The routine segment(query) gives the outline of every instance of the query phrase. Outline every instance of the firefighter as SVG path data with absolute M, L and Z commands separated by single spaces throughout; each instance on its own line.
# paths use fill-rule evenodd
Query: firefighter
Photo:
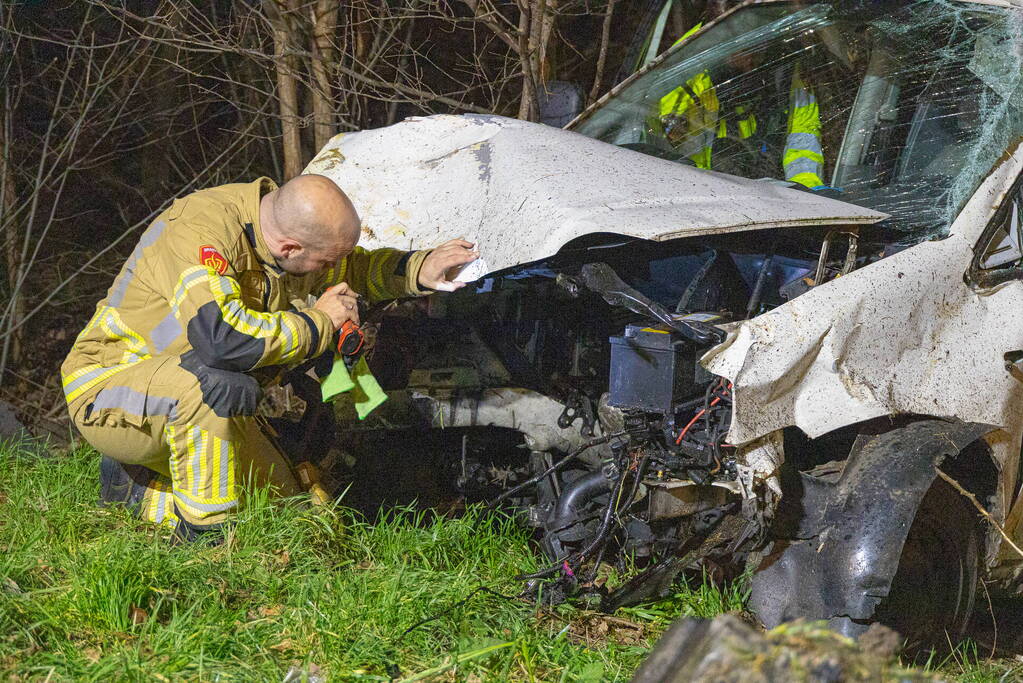
M 650 126 L 659 133 L 699 168 L 712 169 L 712 149 L 716 140 L 733 136 L 745 141 L 754 138 L 758 126 L 755 101 L 738 103 L 727 109 L 722 108 L 715 85 L 708 72 L 703 71 L 662 96 L 657 104 L 657 113 Z M 785 179 L 812 189 L 824 188 L 824 160 L 821 142 L 821 125 L 818 105 L 812 87 L 804 77 L 801 65 L 796 63 L 791 77 L 786 118 L 786 135 L 781 161 Z M 752 73 L 757 67 L 755 54 L 736 54 L 729 61 L 741 73 Z M 682 42 L 702 28 L 702 21 L 685 33 L 675 44 Z
M 85 439 L 103 455 L 100 467 L 101 502 L 127 504 L 146 519 L 174 528 L 177 537 L 189 541 L 204 533 L 221 530 L 241 504 L 240 491 L 245 484 L 268 485 L 277 495 L 293 495 L 300 490 L 288 463 L 256 421 L 255 412 L 261 389 L 287 369 L 332 350 L 336 333 L 346 321 L 358 322 L 357 294 L 372 301 L 454 290 L 463 284 L 448 280 L 449 271 L 478 257 L 471 243 L 456 239 L 424 252 L 359 248 L 360 220 L 349 198 L 325 176 L 302 175 L 279 187 L 269 178 L 201 190 L 174 201 L 147 229 L 61 366 L 63 387 L 71 418 Z
M 699 168 L 710 169 L 713 144 L 719 130 L 719 113 L 720 106 L 714 84 L 708 72 L 704 71 L 693 76 L 660 98 L 657 107 L 657 115 L 652 122 L 652 127 L 660 133 Z M 702 28 L 703 23 L 699 22 L 675 42 L 673 46 L 683 42 Z M 720 124 L 725 125 L 724 119 Z

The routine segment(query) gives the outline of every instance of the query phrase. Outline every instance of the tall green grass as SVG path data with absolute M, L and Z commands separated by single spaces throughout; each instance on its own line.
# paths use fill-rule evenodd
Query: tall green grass
M 722 591 L 706 579 L 681 586 L 665 600 L 622 610 L 611 619 L 566 605 L 551 609 L 478 592 L 461 607 L 450 609 L 481 584 L 510 595 L 520 588 L 509 577 L 540 567 L 527 533 L 502 516 L 472 508 L 456 520 L 402 509 L 371 525 L 344 507 L 313 508 L 298 500 L 272 504 L 257 490 L 224 545 L 172 547 L 160 531 L 132 518 L 125 511 L 96 508 L 98 455 L 87 449 L 54 454 L 37 446 L 0 444 L 0 677 L 36 680 L 129 681 L 157 680 L 276 681 L 317 671 L 329 681 L 389 681 L 397 670 L 397 680 L 520 681 L 573 681 L 628 680 L 664 627 L 680 616 L 708 617 L 742 610 L 748 598 L 748 581 L 735 581 Z M 991 661 L 963 645 L 949 657 L 929 664 L 952 679 L 974 682 L 1023 680 L 1023 670 L 1013 663 Z M 440 613 L 439 617 L 402 636 L 407 627 Z
M 1023 660 L 1016 658 L 991 659 L 989 652 L 983 652 L 973 640 L 967 640 L 952 647 L 950 651 L 940 656 L 936 654 L 929 657 L 923 666 L 925 670 L 942 674 L 961 683 L 1018 683 L 1023 681 Z
M 552 681 L 627 680 L 668 618 L 655 615 L 644 624 L 648 636 L 624 645 L 608 641 L 584 645 L 572 636 L 571 623 L 584 614 L 565 605 L 552 611 L 480 592 L 465 605 L 399 638 L 406 628 L 455 604 L 481 584 L 509 594 L 518 591 L 510 576 L 539 568 L 527 534 L 505 518 L 472 509 L 456 520 L 401 510 L 370 526 L 345 508 L 312 508 L 298 501 L 272 505 L 257 491 L 227 542 L 219 547 L 170 546 L 157 530 L 133 519 L 123 510 L 100 510 L 95 507 L 97 455 L 86 449 L 58 455 L 0 446 L 0 673 L 54 680 L 282 680 L 289 670 L 316 666 L 331 680 L 389 680 L 388 665 L 399 667 L 402 677 Z

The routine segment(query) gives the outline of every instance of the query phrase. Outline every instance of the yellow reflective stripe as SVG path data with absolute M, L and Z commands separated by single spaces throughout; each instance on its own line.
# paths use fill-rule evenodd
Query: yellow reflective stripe
M 169 462 L 169 467 L 173 482 L 186 480 L 184 469 L 185 464 L 180 457 L 177 444 L 176 429 L 173 424 L 166 424 L 164 430 L 164 439 L 170 450 L 171 454 Z
M 692 77 L 686 81 L 686 87 L 680 86 L 674 89 L 662 97 L 659 103 L 659 115 L 663 117 L 672 114 L 683 114 L 694 102 L 687 89 L 700 100 L 700 105 L 709 112 L 717 113 L 720 106 L 712 80 L 707 72 L 703 72 Z
M 198 496 L 205 487 L 206 483 L 203 471 L 203 466 L 206 459 L 206 436 L 200 428 L 192 425 L 189 429 L 188 442 L 188 461 L 190 469 L 188 482 L 191 482 L 191 487 L 193 494 Z
M 286 333 L 288 341 L 288 345 L 282 350 L 282 356 L 288 356 L 294 353 L 299 348 L 300 333 L 295 323 L 295 319 L 288 317 L 281 317 L 282 326 Z
M 161 519 L 161 513 L 162 511 L 159 506 L 159 493 L 155 486 L 150 486 L 150 490 L 148 494 L 148 504 L 143 518 L 150 522 L 159 523 Z
M 783 158 L 783 165 L 787 166 L 800 159 L 807 159 L 815 163 L 820 164 L 824 164 L 824 159 L 823 155 L 818 153 L 800 149 L 786 149 Z
M 220 486 L 222 472 L 226 463 L 222 463 L 223 452 L 225 449 L 223 440 L 214 437 L 211 446 L 212 455 L 210 464 L 210 481 L 212 489 L 211 493 L 225 498 L 228 492 Z
M 171 469 L 174 474 L 172 490 L 174 501 L 194 517 L 200 518 L 235 508 L 238 504 L 234 473 L 235 463 L 235 445 L 230 441 L 215 436 L 195 425 L 186 427 L 184 451 L 178 441 L 175 428 L 170 424 L 165 429 L 165 438 L 170 446 L 172 457 Z
M 228 441 L 217 439 L 219 445 L 220 453 L 218 460 L 219 464 L 220 475 L 218 480 L 220 497 L 225 499 L 236 496 L 236 475 L 234 462 L 235 458 L 234 444 Z
M 301 337 L 297 327 L 284 315 L 251 311 L 240 304 L 240 288 L 233 280 L 223 277 L 217 277 L 210 280 L 211 289 L 225 322 L 238 331 L 254 338 L 282 338 L 283 342 L 277 351 L 264 362 L 269 365 L 287 359 L 298 350 Z
M 78 369 L 63 378 L 63 385 L 66 401 L 70 403 L 101 382 L 132 365 L 131 362 L 113 366 L 103 366 L 96 364 L 88 365 Z
M 186 431 L 183 459 L 184 477 L 175 487 L 175 489 L 181 488 L 183 484 L 191 484 L 195 482 L 195 474 L 194 457 L 195 453 L 192 439 L 191 428 L 187 428 Z
M 63 377 L 63 385 L 66 390 L 69 385 L 87 374 L 94 372 L 99 369 L 110 369 L 107 367 L 96 364 L 83 366 L 69 373 Z
M 757 127 L 757 121 L 755 115 L 751 113 L 748 117 L 739 120 L 738 125 L 741 138 L 748 138 L 755 134 Z
M 698 22 L 698 23 L 687 31 L 677 40 L 673 43 L 672 47 L 684 41 L 691 36 L 697 32 L 702 28 L 702 22 Z
M 213 436 L 210 451 L 210 496 L 212 500 L 231 500 L 235 498 L 234 455 L 234 445 L 229 441 Z
M 180 276 L 170 303 L 172 310 L 176 317 L 180 319 L 180 306 L 184 301 L 189 290 L 193 287 L 208 280 L 213 271 L 203 266 L 195 266 L 182 272 Z
M 99 328 L 106 334 L 109 339 L 124 342 L 126 349 L 122 357 L 122 363 L 128 363 L 137 362 L 151 357 L 143 337 L 125 324 L 115 308 L 104 307 L 103 314 L 99 321 Z
M 176 502 L 195 516 L 204 517 L 206 513 L 212 513 L 225 511 L 238 506 L 238 497 L 202 496 L 194 496 L 186 490 L 175 487 L 173 493 Z
M 237 331 L 255 339 L 279 339 L 283 343 L 260 364 L 273 364 L 287 361 L 299 350 L 302 338 L 298 325 L 283 313 L 265 313 L 246 308 L 241 302 L 241 287 L 234 279 L 220 275 L 205 266 L 195 266 L 182 272 L 171 301 L 171 308 L 176 318 L 181 321 L 181 307 L 191 289 L 196 286 L 205 283 L 208 287 L 224 321 Z
M 86 326 L 78 336 L 79 339 L 85 337 L 87 333 L 96 327 L 101 319 L 106 310 L 107 306 L 98 306 L 96 310 Z
M 177 525 L 177 519 L 173 509 L 173 499 L 171 495 L 171 482 L 162 476 L 156 476 L 148 484 L 147 498 L 143 517 L 148 521 L 172 528 Z
M 152 482 L 151 482 L 143 499 L 142 518 L 147 521 L 152 522 L 157 522 L 157 514 L 156 505 L 158 498 L 156 489 Z
M 786 180 L 796 182 L 810 188 L 818 187 L 824 184 L 822 177 L 824 158 L 820 140 L 821 126 L 819 108 L 813 91 L 802 78 L 800 66 L 797 65 L 791 84 L 786 146 L 782 160 Z
M 178 520 L 174 510 L 174 503 L 172 493 L 172 487 L 170 481 L 160 477 L 156 482 L 158 489 L 158 496 L 159 518 L 156 520 L 163 525 L 172 528 L 176 527 Z
M 800 173 L 785 179 L 797 183 L 811 189 L 819 187 L 824 184 L 823 179 L 815 173 L 809 172 Z

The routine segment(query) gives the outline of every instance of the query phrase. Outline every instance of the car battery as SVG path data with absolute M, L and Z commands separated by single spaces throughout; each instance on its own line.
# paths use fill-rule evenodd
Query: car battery
M 611 349 L 609 405 L 622 409 L 670 414 L 675 404 L 694 393 L 696 388 L 697 372 L 706 377 L 706 372 L 696 365 L 697 349 L 679 334 L 661 325 L 629 324 L 622 335 L 610 338 Z

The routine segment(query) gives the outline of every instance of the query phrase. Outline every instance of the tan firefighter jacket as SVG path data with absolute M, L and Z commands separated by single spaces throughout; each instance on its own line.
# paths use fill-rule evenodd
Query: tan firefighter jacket
M 260 197 L 277 187 L 269 178 L 262 178 L 250 183 L 231 184 L 198 191 L 177 200 L 154 220 L 142 237 L 62 365 L 62 380 L 67 403 L 92 395 L 104 381 L 137 361 L 161 355 L 178 356 L 192 349 L 207 366 L 266 377 L 275 374 L 273 366 L 294 365 L 326 351 L 332 342 L 334 328 L 327 314 L 308 307 L 308 296 L 318 297 L 327 287 L 344 281 L 370 301 L 425 294 L 417 284 L 419 269 L 428 251 L 408 252 L 391 249 L 366 250 L 358 248 L 327 271 L 296 277 L 277 268 L 262 237 L 259 222 Z

